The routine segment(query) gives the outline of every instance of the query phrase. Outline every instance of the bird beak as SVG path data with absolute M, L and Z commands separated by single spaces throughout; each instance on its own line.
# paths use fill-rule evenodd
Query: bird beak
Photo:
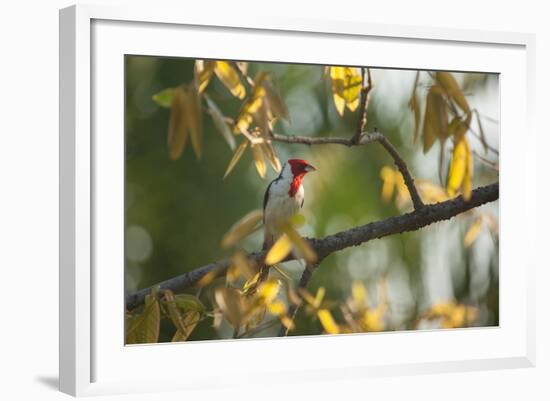
M 305 168 L 305 171 L 308 172 L 316 171 L 317 169 L 315 167 L 311 165 L 307 165 Z

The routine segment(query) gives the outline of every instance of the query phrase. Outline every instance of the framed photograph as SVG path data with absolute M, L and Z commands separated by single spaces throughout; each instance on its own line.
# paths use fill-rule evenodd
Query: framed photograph
M 366 23 L 259 18 L 231 19 L 215 13 L 204 16 L 137 8 L 116 9 L 103 6 L 74 6 L 60 11 L 60 388 L 73 395 L 200 389 L 204 386 L 238 386 L 243 376 L 258 383 L 308 381 L 533 366 L 535 353 L 533 271 L 536 262 L 529 236 L 536 217 L 526 188 L 533 184 L 534 146 L 515 146 L 519 136 L 523 143 L 535 143 L 529 117 L 533 107 L 533 39 L 532 35 L 375 25 Z

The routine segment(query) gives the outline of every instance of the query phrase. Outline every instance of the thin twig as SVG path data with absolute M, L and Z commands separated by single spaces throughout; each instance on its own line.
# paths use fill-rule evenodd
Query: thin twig
M 473 190 L 470 200 L 466 201 L 462 196 L 440 203 L 426 205 L 420 210 L 359 226 L 319 239 L 306 239 L 321 260 L 332 253 L 354 246 L 360 245 L 374 239 L 407 232 L 415 231 L 430 224 L 448 219 L 486 203 L 499 199 L 499 182 Z M 145 296 L 151 293 L 152 287 L 158 287 L 162 289 L 169 289 L 176 293 L 194 286 L 209 272 L 216 271 L 219 276 L 223 276 L 231 263 L 230 257 L 216 262 L 208 264 L 162 282 L 154 286 L 130 293 L 126 297 L 126 309 L 131 310 L 143 304 Z M 266 251 L 261 251 L 248 254 L 249 261 L 257 262 L 265 259 Z M 295 260 L 295 256 L 291 255 L 283 261 Z
M 362 133 L 359 142 L 355 142 L 355 138 L 327 137 L 290 136 L 275 134 L 272 135 L 272 140 L 279 142 L 309 145 L 334 144 L 348 146 L 365 145 L 374 142 L 378 142 L 383 146 L 393 159 L 396 165 L 403 176 L 406 185 L 409 191 L 413 204 L 415 210 L 420 210 L 424 205 L 414 183 L 414 180 L 409 171 L 405 162 L 396 149 L 382 133 L 376 131 L 371 133 Z
M 361 69 L 362 79 L 360 97 L 360 106 L 357 127 L 355 135 L 353 137 L 352 141 L 354 144 L 358 144 L 365 129 L 367 121 L 367 113 L 369 100 L 369 96 L 370 92 L 373 88 L 372 76 L 369 68 L 362 67 Z M 365 74 L 367 77 L 367 83 L 365 86 Z
M 298 285 L 298 289 L 302 289 L 305 290 L 312 276 L 314 270 L 318 267 L 322 260 L 320 259 L 313 265 L 306 266 L 303 272 Z M 290 318 L 293 322 L 295 318 L 300 305 L 293 304 L 289 307 L 288 314 Z M 282 324 L 278 336 L 287 336 L 289 331 L 288 327 Z M 296 293 L 301 294 L 301 290 Z

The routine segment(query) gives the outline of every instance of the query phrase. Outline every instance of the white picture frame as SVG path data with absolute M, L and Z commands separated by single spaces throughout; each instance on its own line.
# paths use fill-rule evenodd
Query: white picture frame
M 211 12 L 204 15 L 190 15 L 180 10 L 167 10 L 150 7 L 114 8 L 102 5 L 77 5 L 60 11 L 60 390 L 73 395 L 86 395 L 150 391 L 199 389 L 203 386 L 238 386 L 243 374 L 255 382 L 354 379 L 378 376 L 535 366 L 534 316 L 534 242 L 527 236 L 516 236 L 513 232 L 535 232 L 536 211 L 528 202 L 528 188 L 534 188 L 535 146 L 514 147 L 513 134 L 522 131 L 523 143 L 535 144 L 531 114 L 534 109 L 534 36 L 528 34 L 458 30 L 403 26 L 375 25 L 364 22 L 283 19 L 264 16 L 233 18 Z M 119 130 L 123 123 L 121 54 L 136 54 L 352 64 L 365 65 L 365 55 L 336 50 L 330 42 L 336 39 L 345 44 L 370 47 L 377 66 L 390 67 L 487 71 L 501 73 L 501 197 L 501 323 L 498 328 L 234 341 L 222 341 L 125 347 L 122 333 L 124 300 L 121 271 L 122 237 L 123 131 Z M 239 36 L 242 43 L 233 47 L 230 40 L 216 46 L 216 35 Z M 270 365 L 255 365 L 242 356 L 263 354 Z M 175 371 L 174 367 L 183 356 L 193 369 Z M 156 367 L 145 376 L 138 370 L 139 365 Z M 99 269 L 108 259 L 115 266 L 111 270 Z M 255 45 L 259 34 L 265 43 L 264 49 Z M 512 282 L 515 287 L 514 300 L 510 299 Z M 320 43 L 333 51 L 321 52 Z M 94 296 L 99 287 L 102 294 L 100 299 Z M 213 357 L 218 361 L 214 369 L 210 363 Z M 425 57 L 406 57 L 414 52 Z M 440 58 L 430 56 L 436 48 Z M 183 46 L 185 36 L 193 39 Z M 454 60 L 444 54 L 459 55 Z M 111 135 L 96 135 L 108 131 Z

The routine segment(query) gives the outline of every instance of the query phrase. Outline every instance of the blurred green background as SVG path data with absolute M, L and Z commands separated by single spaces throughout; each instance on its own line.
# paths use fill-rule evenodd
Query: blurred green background
M 249 150 L 227 178 L 222 178 L 233 153 L 216 129 L 207 113 L 203 112 L 204 140 L 202 159 L 197 160 L 190 143 L 176 162 L 168 158 L 167 134 L 170 110 L 158 106 L 151 97 L 162 89 L 190 82 L 193 78 L 194 59 L 126 56 L 126 253 L 125 284 L 128 292 L 150 286 L 231 254 L 220 246 L 221 239 L 234 222 L 251 210 L 261 208 L 265 187 L 277 174 L 269 167 L 267 180 L 262 180 L 257 174 Z M 378 283 L 384 278 L 388 287 L 389 309 L 386 317 L 389 328 L 403 329 L 422 312 L 438 302 L 454 301 L 476 306 L 479 310 L 476 326 L 498 325 L 498 237 L 484 227 L 471 248 L 463 245 L 463 237 L 481 210 L 498 218 L 498 202 L 493 202 L 469 214 L 430 226 L 417 232 L 393 236 L 340 252 L 327 258 L 315 273 L 308 288 L 313 294 L 319 286 L 326 287 L 326 299 L 341 301 L 348 298 L 353 280 L 363 281 L 374 304 L 378 298 Z M 377 144 L 352 148 L 335 145 L 312 147 L 275 143 L 281 163 L 290 158 L 304 158 L 319 169 L 304 180 L 306 195 L 304 211 L 307 223 L 300 231 L 302 235 L 320 237 L 404 212 L 392 202 L 382 201 L 380 169 L 394 164 L 388 154 Z M 355 132 L 358 115 L 347 110 L 341 118 L 333 105 L 330 80 L 323 76 L 323 66 L 267 63 L 249 63 L 249 75 L 253 77 L 257 71 L 269 71 L 287 104 L 291 121 L 278 122 L 274 131 L 280 134 L 316 136 L 350 136 Z M 415 178 L 429 180 L 440 185 L 438 171 L 439 148 L 435 146 L 425 155 L 420 142 L 413 143 L 413 119 L 408 103 L 416 71 L 371 69 L 375 84 L 368 108 L 368 128 L 382 131 L 402 154 Z M 497 75 L 456 73 L 455 77 L 462 86 L 470 104 L 481 112 L 486 140 L 495 148 L 499 148 L 499 95 Z M 219 80 L 213 78 L 206 91 L 226 116 L 236 118 L 242 101 L 232 96 Z M 474 187 L 498 181 L 498 172 L 475 159 L 474 168 Z M 319 322 L 300 311 L 296 320 L 297 326 L 292 335 L 313 334 L 321 332 Z M 211 327 L 211 318 L 199 324 L 190 339 L 195 340 L 228 337 Z M 304 267 L 299 262 L 289 262 L 282 266 L 297 282 Z M 261 231 L 242 243 L 247 251 L 261 249 Z M 161 341 L 169 341 L 174 327 L 167 323 L 161 327 Z M 421 103 L 429 79 L 425 73 L 420 80 Z M 475 151 L 484 154 L 479 141 L 472 137 L 470 142 Z M 209 306 L 211 294 L 207 287 L 201 294 L 201 299 Z M 279 328 L 275 327 L 258 335 L 273 336 Z M 445 158 L 451 158 L 451 144 Z M 226 324 L 220 330 L 231 331 Z

